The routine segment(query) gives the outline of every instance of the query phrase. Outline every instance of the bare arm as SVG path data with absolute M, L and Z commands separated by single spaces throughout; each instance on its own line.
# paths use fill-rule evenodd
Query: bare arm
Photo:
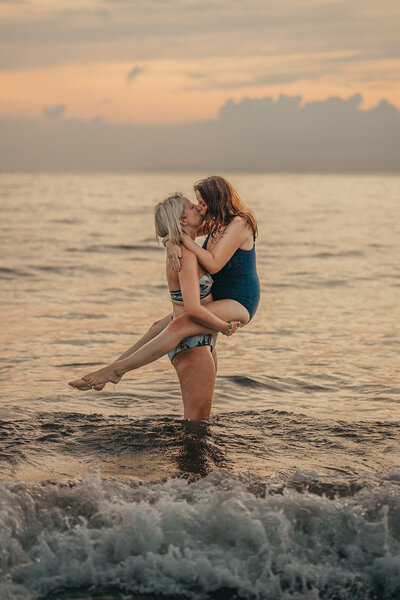
M 197 244 L 189 236 L 185 235 L 182 237 L 182 241 L 186 248 L 195 254 L 200 264 L 211 274 L 218 272 L 230 259 L 236 251 L 243 243 L 249 235 L 249 229 L 247 225 L 241 217 L 235 217 L 226 229 L 211 251 L 204 249 Z
M 200 298 L 200 291 L 198 274 L 197 269 L 197 260 L 194 254 L 183 248 L 181 264 L 182 262 L 181 270 L 178 275 L 186 314 L 200 324 L 215 331 L 225 333 L 229 330 L 229 322 L 223 320 L 218 317 L 209 311 L 205 306 L 201 305 Z
M 180 260 L 182 255 L 181 245 L 173 243 L 169 239 L 168 235 L 163 238 L 162 242 L 167 252 L 167 258 L 171 267 L 177 272 L 179 272 L 181 268 L 181 264 Z M 197 229 L 197 237 L 205 235 L 204 229 L 205 225 L 203 222 Z

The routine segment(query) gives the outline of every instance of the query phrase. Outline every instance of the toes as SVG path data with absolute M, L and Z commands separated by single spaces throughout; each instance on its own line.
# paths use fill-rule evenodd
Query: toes
M 86 391 L 92 388 L 92 386 L 82 379 L 78 379 L 80 380 L 75 380 L 68 383 L 72 388 L 82 391 Z

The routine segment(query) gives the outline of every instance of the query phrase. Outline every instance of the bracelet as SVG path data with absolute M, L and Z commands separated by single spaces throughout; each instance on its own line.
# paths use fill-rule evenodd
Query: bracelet
M 228 328 L 226 332 L 223 332 L 224 335 L 228 335 L 232 329 L 233 327 L 233 325 L 231 321 L 228 321 Z

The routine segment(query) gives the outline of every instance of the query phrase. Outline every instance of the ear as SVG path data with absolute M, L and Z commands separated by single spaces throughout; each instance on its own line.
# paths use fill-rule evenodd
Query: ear
M 187 224 L 187 220 L 186 217 L 181 217 L 180 216 L 179 221 L 182 226 L 184 226 Z

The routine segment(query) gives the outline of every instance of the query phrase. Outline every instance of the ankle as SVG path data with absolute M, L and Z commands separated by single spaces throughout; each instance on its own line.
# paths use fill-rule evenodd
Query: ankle
M 127 371 L 128 370 L 121 367 L 117 367 L 115 370 L 115 372 L 118 377 L 122 377 Z

